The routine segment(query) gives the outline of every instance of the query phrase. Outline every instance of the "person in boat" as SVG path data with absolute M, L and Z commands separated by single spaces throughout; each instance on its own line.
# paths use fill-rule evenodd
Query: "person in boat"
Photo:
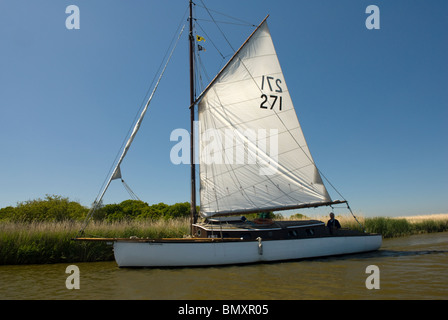
M 270 224 L 274 221 L 271 218 L 271 216 L 273 216 L 272 212 L 262 212 L 260 213 L 259 213 L 257 218 L 252 221 L 257 224 Z
M 327 225 L 328 228 L 330 232 L 330 234 L 333 234 L 333 230 L 336 230 L 341 228 L 341 226 L 339 222 L 335 217 L 333 212 L 331 212 L 330 215 L 330 220 L 328 220 Z

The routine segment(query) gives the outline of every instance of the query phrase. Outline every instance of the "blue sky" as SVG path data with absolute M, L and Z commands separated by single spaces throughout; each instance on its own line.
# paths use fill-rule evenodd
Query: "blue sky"
M 227 1 L 203 0 L 210 9 L 256 24 L 270 13 L 269 26 L 297 113 L 314 159 L 323 173 L 349 201 L 355 212 L 368 216 L 392 216 L 448 212 L 448 34 L 448 1 L 400 0 L 321 0 L 307 1 L 287 0 L 267 1 L 263 0 Z M 96 197 L 147 92 L 188 5 L 188 0 L 156 1 L 147 0 L 41 1 L 0 0 L 0 166 L 0 208 L 52 194 L 61 195 L 89 206 Z M 170 151 L 175 143 L 169 140 L 173 129 L 189 127 L 188 57 L 186 32 L 184 33 L 138 135 L 122 166 L 123 177 L 140 198 L 149 203 L 172 203 L 189 201 L 189 167 L 170 163 Z M 204 44 L 208 51 L 201 55 L 211 78 L 225 62 L 212 45 L 212 40 L 226 57 L 233 52 L 211 22 L 198 21 L 210 37 Z M 222 29 L 234 48 L 238 48 L 254 28 L 222 23 Z M 105 196 L 104 203 L 117 203 L 129 197 L 120 182 L 114 181 Z M 380 30 L 368 30 L 365 25 L 367 5 L 376 4 L 380 10 Z M 80 8 L 80 30 L 67 30 L 65 8 L 73 4 Z M 210 19 L 199 0 L 195 10 L 199 19 Z M 215 15 L 217 21 L 231 21 L 224 15 Z M 339 197 L 329 188 L 334 199 Z

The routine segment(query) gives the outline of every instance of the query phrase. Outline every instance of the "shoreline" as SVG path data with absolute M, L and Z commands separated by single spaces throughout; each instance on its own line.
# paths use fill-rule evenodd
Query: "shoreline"
M 99 242 L 79 242 L 71 240 L 76 237 L 83 222 L 70 221 L 54 222 L 14 222 L 0 221 L 0 265 L 17 265 L 90 262 L 114 261 L 112 246 Z M 111 238 L 118 237 L 127 238 L 133 236 L 155 238 L 182 238 L 185 234 L 189 234 L 189 217 L 165 220 L 136 220 L 117 222 L 92 222 L 86 230 L 86 235 Z M 448 214 L 441 214 L 437 215 L 400 217 L 379 217 L 371 218 L 357 217 L 367 233 L 381 233 L 384 239 L 426 233 L 444 232 L 448 230 Z M 351 229 L 362 229 L 351 216 L 343 217 L 337 216 L 343 227 Z M 324 217 L 319 217 L 321 221 L 326 221 Z

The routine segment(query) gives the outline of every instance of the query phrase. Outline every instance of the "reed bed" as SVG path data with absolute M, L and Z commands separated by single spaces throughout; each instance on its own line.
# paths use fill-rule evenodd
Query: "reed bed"
M 448 231 L 448 214 L 439 214 L 412 216 L 400 217 L 379 217 L 367 218 L 363 216 L 356 216 L 357 222 L 351 215 L 347 214 L 345 215 L 336 215 L 343 228 L 351 229 L 373 233 L 377 233 L 382 234 L 383 238 L 388 238 L 412 235 L 422 233 L 441 232 Z M 313 216 L 313 219 L 327 222 L 329 218 L 328 216 Z M 300 218 L 295 217 L 296 221 L 300 219 L 307 220 L 311 218 L 304 216 Z
M 405 217 L 380 217 L 366 218 L 362 216 L 358 216 L 356 217 L 360 224 L 351 216 L 336 216 L 336 217 L 344 228 L 354 229 L 364 231 L 371 233 L 377 233 L 382 234 L 383 238 L 390 238 L 410 235 L 424 233 L 441 232 L 448 231 L 448 214 L 434 214 L 432 215 L 409 216 Z M 328 217 L 326 220 L 322 219 L 322 221 L 327 221 Z
M 73 241 L 82 227 L 82 222 L 62 221 L 64 222 L 33 222 L 29 223 L 19 222 L 0 222 L 0 265 L 13 264 L 34 264 L 51 263 L 108 261 L 113 260 L 113 252 L 111 246 L 103 242 L 91 242 Z M 189 219 L 178 219 L 150 221 L 126 221 L 109 223 L 105 222 L 91 222 L 85 231 L 84 236 L 88 237 L 93 236 L 108 237 L 128 237 L 135 236 L 139 237 L 160 238 L 182 237 L 189 232 Z
M 82 227 L 82 223 L 70 221 L 54 222 L 12 222 L 2 221 L 0 225 L 0 265 L 15 264 L 69 263 L 82 262 L 108 261 L 113 260 L 113 252 L 111 246 L 103 242 L 87 242 L 73 241 Z M 350 215 L 336 216 L 344 228 L 356 229 L 374 233 L 380 233 L 385 238 L 404 236 L 421 233 L 448 231 L 448 214 L 391 218 L 385 217 L 368 218 L 362 217 L 357 217 L 361 227 Z M 144 220 L 134 220 L 115 222 L 104 222 L 92 221 L 85 231 L 84 237 L 103 237 L 107 238 L 120 237 L 125 238 L 133 236 L 148 238 L 171 238 L 182 237 L 189 233 L 189 218 L 178 218 L 174 219 Z M 328 216 L 312 218 L 327 222 Z

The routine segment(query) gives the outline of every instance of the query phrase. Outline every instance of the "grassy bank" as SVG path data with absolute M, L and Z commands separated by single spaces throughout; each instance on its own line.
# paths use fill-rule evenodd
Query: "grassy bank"
M 448 214 L 439 214 L 435 215 L 427 215 L 391 218 L 389 217 L 379 217 L 369 218 L 357 217 L 358 220 L 362 225 L 365 231 L 372 233 L 377 233 L 382 234 L 383 238 L 388 238 L 413 235 L 414 234 L 438 232 L 448 231 Z M 353 229 L 362 230 L 358 223 L 350 216 L 342 218 L 338 217 L 343 227 Z
M 113 254 L 112 247 L 103 242 L 88 242 L 72 241 L 82 226 L 81 222 L 63 221 L 65 222 L 33 222 L 29 223 L 19 222 L 0 222 L 0 265 L 13 264 L 27 264 L 89 262 L 113 260 Z M 96 222 L 89 223 L 85 236 L 116 237 L 128 237 L 133 236 L 155 238 L 181 237 L 189 232 L 189 220 L 184 218 L 150 221 Z
M 21 222 L 1 221 L 0 226 L 0 265 L 11 264 L 27 264 L 88 262 L 113 260 L 113 254 L 111 246 L 101 242 L 77 242 L 72 240 L 81 228 L 82 223 L 66 221 L 40 222 Z M 177 219 L 141 220 L 135 220 L 118 222 L 92 221 L 86 230 L 86 236 L 115 237 L 128 237 L 132 236 L 156 238 L 182 237 L 189 232 L 189 218 L 175 218 Z M 421 233 L 448 231 L 448 214 L 427 216 L 392 218 L 385 218 L 381 217 L 373 218 L 358 218 L 367 232 L 381 233 L 386 238 L 404 236 Z M 344 228 L 361 229 L 351 216 L 338 217 Z M 318 220 L 326 221 L 328 217 L 322 217 Z

